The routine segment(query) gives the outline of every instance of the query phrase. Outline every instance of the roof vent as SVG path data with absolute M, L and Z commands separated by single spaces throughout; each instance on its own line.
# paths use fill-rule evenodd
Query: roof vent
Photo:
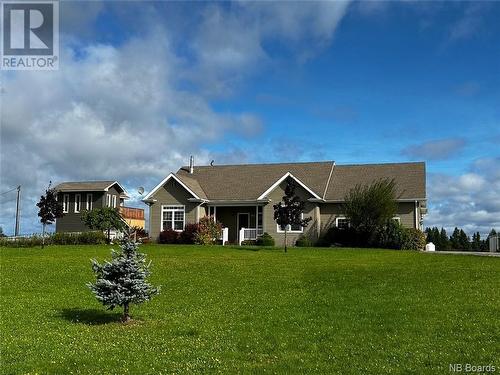
M 194 156 L 191 155 L 190 157 L 189 172 L 191 174 L 193 174 L 194 170 Z

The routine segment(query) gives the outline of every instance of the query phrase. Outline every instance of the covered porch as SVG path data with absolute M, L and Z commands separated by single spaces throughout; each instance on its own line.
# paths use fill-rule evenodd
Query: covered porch
M 244 204 L 233 205 L 225 204 L 214 204 L 207 207 L 207 214 L 214 217 L 214 219 L 222 224 L 224 228 L 227 228 L 228 234 L 228 242 L 234 244 L 241 244 L 242 241 L 249 240 L 256 240 L 258 236 L 263 235 L 263 204 L 256 204 L 252 205 Z

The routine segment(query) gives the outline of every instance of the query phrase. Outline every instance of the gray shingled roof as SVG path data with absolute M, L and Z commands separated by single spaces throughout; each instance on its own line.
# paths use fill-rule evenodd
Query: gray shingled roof
M 278 180 L 289 172 L 300 180 L 319 196 L 323 198 L 330 174 L 333 162 L 309 162 L 301 163 L 257 164 L 208 166 L 195 166 L 193 174 L 189 173 L 189 167 L 182 167 L 176 174 L 186 185 L 201 198 L 212 200 L 255 200 Z M 325 196 L 325 200 L 342 200 L 348 191 L 357 184 L 368 184 L 380 178 L 394 178 L 398 187 L 398 198 L 403 199 L 422 199 L 426 197 L 425 184 L 425 163 L 391 163 L 389 164 L 335 165 L 330 180 Z
M 185 176 L 197 181 L 209 200 L 255 200 L 278 180 L 289 172 L 301 181 L 319 196 L 322 196 L 326 186 L 333 162 L 313 162 L 311 163 L 291 163 L 269 164 L 226 165 L 216 166 L 195 166 L 193 174 L 189 174 L 188 167 L 181 168 L 176 174 L 184 183 Z
M 358 184 L 364 185 L 369 184 L 380 178 L 387 178 L 395 180 L 397 187 L 397 197 L 400 199 L 424 199 L 426 196 L 426 184 L 425 163 L 421 162 L 415 163 L 399 163 L 377 164 L 341 165 L 336 165 L 333 171 L 330 183 L 325 198 L 327 200 L 343 200 L 345 196 L 351 188 Z
M 104 191 L 108 187 L 117 181 L 107 180 L 105 181 L 91 181 L 69 182 L 64 182 L 57 185 L 54 189 L 60 192 L 83 191 Z

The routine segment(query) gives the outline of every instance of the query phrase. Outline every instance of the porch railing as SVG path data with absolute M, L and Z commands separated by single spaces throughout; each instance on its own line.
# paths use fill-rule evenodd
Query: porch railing
M 256 240 L 258 236 L 262 235 L 263 233 L 263 228 L 241 228 L 239 232 L 239 236 L 238 240 L 240 246 L 242 242 L 246 240 Z

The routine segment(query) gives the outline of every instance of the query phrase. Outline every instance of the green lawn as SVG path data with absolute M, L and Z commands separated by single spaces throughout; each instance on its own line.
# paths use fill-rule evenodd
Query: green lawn
M 46 249 L 0 249 L 1 269 L 1 374 L 83 373 L 100 374 L 153 374 L 207 372 L 240 373 L 303 373 L 376 374 L 389 373 L 424 374 L 449 373 L 449 363 L 500 366 L 500 258 L 429 254 L 399 251 L 335 249 L 291 249 L 287 255 L 278 250 L 260 250 L 214 247 L 148 245 L 140 247 L 153 261 L 152 283 L 162 286 L 161 294 L 149 302 L 131 309 L 135 324 L 121 325 L 118 312 L 104 311 L 84 284 L 93 278 L 89 258 L 109 258 L 109 246 L 53 246 Z

